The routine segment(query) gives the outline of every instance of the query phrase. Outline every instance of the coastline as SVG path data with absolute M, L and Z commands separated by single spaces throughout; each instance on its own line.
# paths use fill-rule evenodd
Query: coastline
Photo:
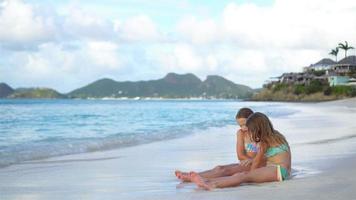
M 265 94 L 261 94 L 259 93 L 251 98 L 249 101 L 262 102 L 284 102 L 299 103 L 297 102 L 304 103 L 316 103 L 323 102 L 336 101 L 346 99 L 351 99 L 355 97 L 349 97 L 341 96 L 343 97 L 333 96 L 326 96 L 321 93 L 316 93 L 316 94 L 300 96 L 292 94 L 276 93 L 278 94 L 271 93 Z
M 296 176 L 289 180 L 282 183 L 271 183 L 251 185 L 233 188 L 220 189 L 209 192 L 198 189 L 192 184 L 180 184 L 173 174 L 175 169 L 188 170 L 201 170 L 210 168 L 220 164 L 226 164 L 235 162 L 235 154 L 234 150 L 235 140 L 235 126 L 229 126 L 222 128 L 215 128 L 208 130 L 203 134 L 195 134 L 182 138 L 157 142 L 121 149 L 57 157 L 49 159 L 27 162 L 0 169 L 0 191 L 1 199 L 147 199 L 234 199 L 238 198 L 259 199 L 279 199 L 283 198 L 300 199 L 350 199 L 356 195 L 355 187 L 356 183 L 353 179 L 356 172 L 353 168 L 356 164 L 356 140 L 352 116 L 356 107 L 356 98 L 343 100 L 320 103 L 289 103 L 288 106 L 299 108 L 301 112 L 285 117 L 276 119 L 272 118 L 273 123 L 280 131 L 288 133 L 288 139 L 292 140 L 293 167 L 296 171 Z M 298 134 L 315 135 L 312 139 L 305 140 L 293 138 Z M 341 135 L 335 139 L 333 135 L 336 131 Z M 315 134 L 322 131 L 322 135 Z

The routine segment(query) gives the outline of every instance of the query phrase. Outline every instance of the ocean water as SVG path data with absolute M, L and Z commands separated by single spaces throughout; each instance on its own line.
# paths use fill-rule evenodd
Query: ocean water
M 0 103 L 0 167 L 27 161 L 65 155 L 127 147 L 157 141 L 183 137 L 192 133 L 214 127 L 222 127 L 236 124 L 235 117 L 236 112 L 242 107 L 248 106 L 257 111 L 263 112 L 276 118 L 288 116 L 298 111 L 291 108 L 284 107 L 277 103 L 266 103 L 220 100 L 117 100 L 8 100 L 2 99 Z

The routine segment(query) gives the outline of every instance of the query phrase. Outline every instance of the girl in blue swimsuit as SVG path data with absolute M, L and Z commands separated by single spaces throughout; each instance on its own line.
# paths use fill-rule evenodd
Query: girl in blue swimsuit
M 205 171 L 199 173 L 199 175 L 205 178 L 215 178 L 219 177 L 230 176 L 236 173 L 246 171 L 250 169 L 253 158 L 256 156 L 258 148 L 256 143 L 251 140 L 251 136 L 247 130 L 246 121 L 249 116 L 253 114 L 253 111 L 249 108 L 241 108 L 237 113 L 235 118 L 237 123 L 241 128 L 237 131 L 236 146 L 237 159 L 239 160 L 239 163 L 235 163 L 226 165 L 221 165 L 217 166 L 212 169 Z M 178 170 L 174 174 L 181 180 L 189 182 L 191 178 L 189 172 L 182 172 Z
M 254 113 L 247 119 L 246 126 L 252 137 L 252 140 L 259 144 L 258 148 L 258 152 L 256 156 L 253 160 L 249 171 L 237 173 L 231 176 L 222 177 L 213 179 L 207 179 L 194 172 L 191 172 L 191 180 L 199 186 L 205 189 L 221 188 L 238 186 L 242 183 L 256 183 L 280 181 L 287 179 L 290 174 L 291 168 L 291 152 L 288 143 L 283 135 L 273 128 L 273 126 L 267 116 L 261 113 Z

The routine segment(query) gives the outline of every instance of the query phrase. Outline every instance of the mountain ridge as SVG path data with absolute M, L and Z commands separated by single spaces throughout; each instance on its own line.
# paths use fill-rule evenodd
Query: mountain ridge
M 242 99 L 251 97 L 254 91 L 253 89 L 245 85 L 237 84 L 223 77 L 216 75 L 208 75 L 204 81 L 192 73 L 183 74 L 169 73 L 162 78 L 154 80 L 138 81 L 118 81 L 108 78 L 99 79 L 84 86 L 73 90 L 65 94 L 62 94 L 51 88 L 22 88 L 12 89 L 11 87 L 4 83 L 0 86 L 0 98 L 81 98 L 85 99 L 90 98 L 173 98 L 207 98 L 231 99 L 242 98 Z
M 71 98 L 88 98 L 92 97 L 99 98 L 107 97 L 118 98 L 127 97 L 131 98 L 140 97 L 148 97 L 179 98 L 192 98 L 196 97 L 211 98 L 247 98 L 251 96 L 253 92 L 253 89 L 247 86 L 235 83 L 220 76 L 214 75 L 210 75 L 203 81 L 193 74 L 189 73 L 185 74 L 168 73 L 166 76 L 160 79 L 134 82 L 128 81 L 121 82 L 110 79 L 101 79 L 85 86 L 72 91 L 67 94 Z M 96 88 L 105 85 L 107 86 L 100 88 L 100 94 Z

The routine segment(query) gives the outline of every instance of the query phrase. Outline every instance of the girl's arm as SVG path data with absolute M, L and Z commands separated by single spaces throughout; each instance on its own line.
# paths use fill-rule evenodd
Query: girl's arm
M 261 143 L 260 144 L 257 154 L 253 160 L 252 163 L 250 170 L 250 171 L 258 168 L 262 166 L 265 162 L 265 157 L 266 145 L 265 145 Z
M 236 148 L 237 156 L 238 160 L 242 160 L 251 159 L 245 154 L 244 143 L 244 136 L 240 129 L 237 134 L 237 139 Z

